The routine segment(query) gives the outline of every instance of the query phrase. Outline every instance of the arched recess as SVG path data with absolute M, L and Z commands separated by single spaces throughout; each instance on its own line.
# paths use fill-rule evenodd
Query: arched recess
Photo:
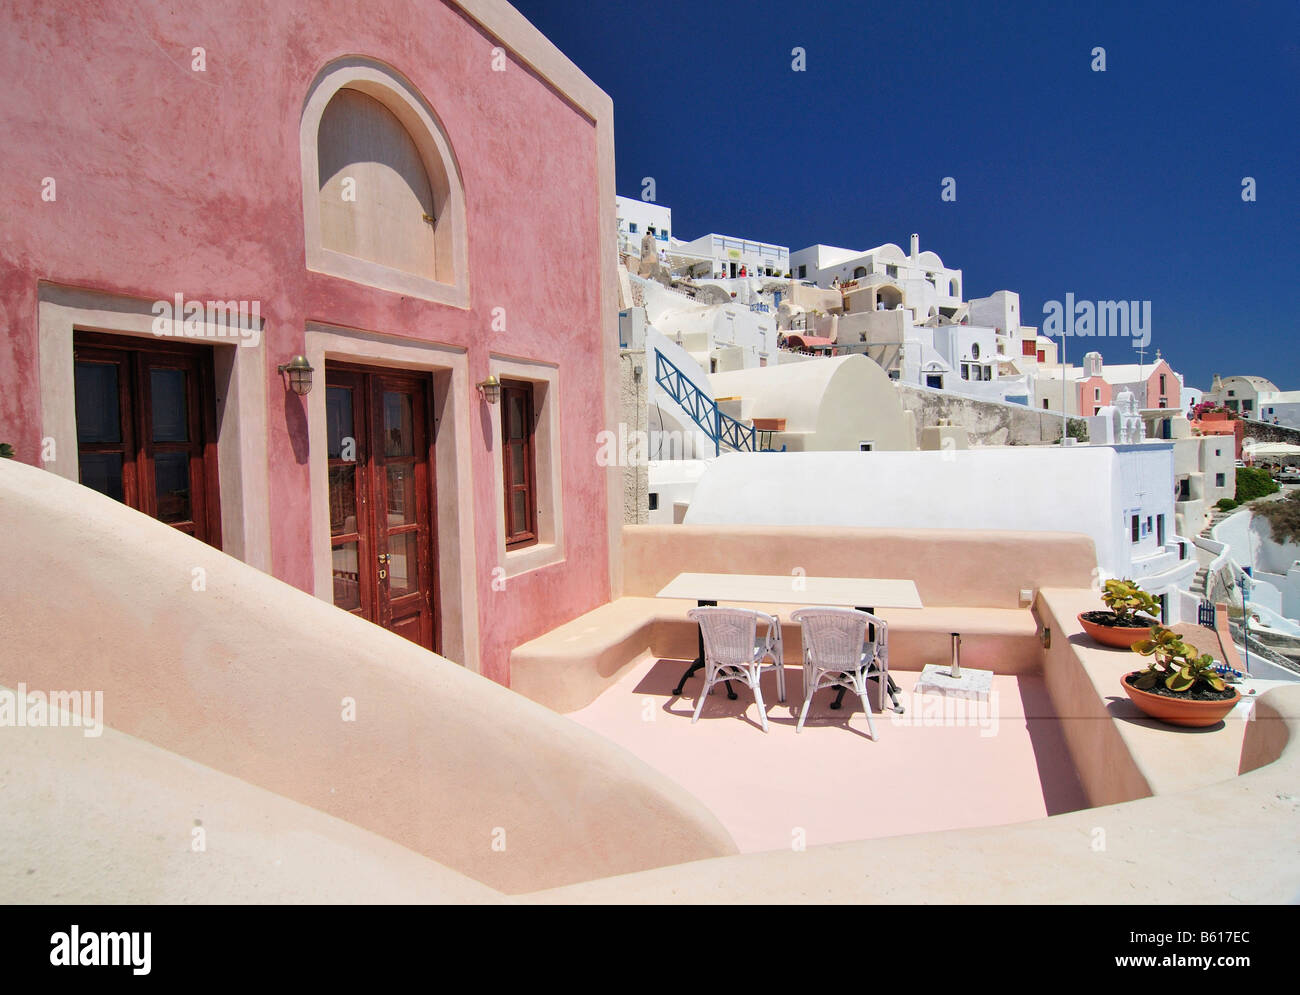
M 300 124 L 305 245 L 308 268 L 366 285 L 465 308 L 469 306 L 468 255 L 464 190 L 459 167 L 442 123 L 411 82 L 390 67 L 364 57 L 348 55 L 323 67 L 307 94 Z

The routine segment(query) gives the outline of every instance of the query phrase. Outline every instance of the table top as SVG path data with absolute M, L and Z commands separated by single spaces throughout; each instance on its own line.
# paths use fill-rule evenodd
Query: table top
M 921 608 L 922 604 L 914 581 L 902 579 L 841 578 L 779 575 L 680 573 L 659 592 L 656 597 L 725 602 L 747 602 L 881 608 Z

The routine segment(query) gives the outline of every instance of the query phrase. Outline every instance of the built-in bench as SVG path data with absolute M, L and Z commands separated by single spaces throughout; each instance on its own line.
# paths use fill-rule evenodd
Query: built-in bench
M 1086 536 L 1057 533 L 971 533 L 940 530 L 908 530 L 673 526 L 629 526 L 624 529 L 624 595 L 516 648 L 511 655 L 511 686 L 517 691 L 562 713 L 584 707 L 644 655 L 687 660 L 697 655 L 697 628 L 686 615 L 695 602 L 653 596 L 679 572 L 736 573 L 881 577 L 913 579 L 925 607 L 918 609 L 879 609 L 889 626 L 891 668 L 908 671 L 948 660 L 951 632 L 961 633 L 963 664 L 1010 675 L 1041 667 L 1039 627 L 1030 603 L 1021 603 L 1021 592 L 1045 587 L 1089 587 L 1095 565 L 1094 546 Z M 781 617 L 787 665 L 799 663 L 802 654 L 799 627 L 789 619 L 797 604 L 743 604 Z

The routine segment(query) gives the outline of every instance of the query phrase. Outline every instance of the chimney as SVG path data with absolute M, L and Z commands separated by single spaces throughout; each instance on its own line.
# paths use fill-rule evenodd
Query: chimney
M 910 258 L 914 260 L 919 256 L 919 234 L 913 233 L 910 238 Z

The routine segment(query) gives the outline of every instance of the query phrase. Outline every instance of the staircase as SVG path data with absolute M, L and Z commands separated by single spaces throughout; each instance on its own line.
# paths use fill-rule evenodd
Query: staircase
M 757 452 L 756 432 L 752 424 L 745 424 L 722 412 L 714 400 L 703 392 L 670 360 L 656 348 L 655 353 L 655 380 L 715 445 L 715 454 L 720 454 L 724 444 L 729 450 Z
M 1197 571 L 1189 587 L 1190 592 L 1203 599 L 1207 596 L 1207 588 L 1209 571 L 1207 567 L 1201 566 Z M 1228 511 L 1215 510 L 1211 512 L 1210 520 L 1199 534 L 1202 538 L 1213 539 L 1212 531 L 1222 520 L 1237 512 L 1238 508 Z

